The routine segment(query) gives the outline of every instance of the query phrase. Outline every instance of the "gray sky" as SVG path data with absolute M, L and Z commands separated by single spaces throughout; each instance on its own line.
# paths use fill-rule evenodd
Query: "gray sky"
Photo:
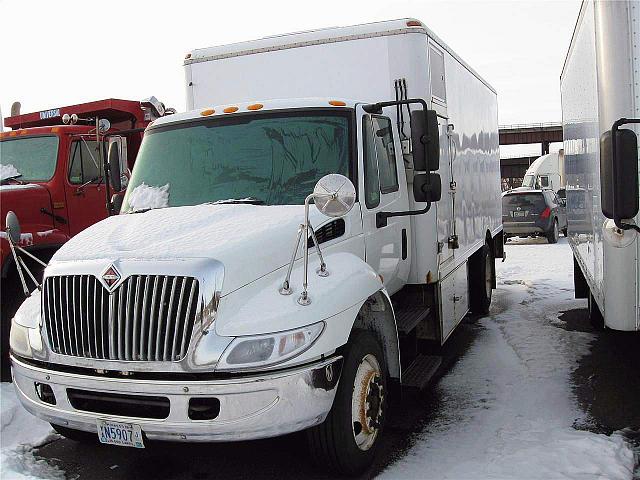
M 282 0 L 260 1 L 237 0 L 200 2 L 183 1 L 68 1 L 0 0 L 0 106 L 4 115 L 8 115 L 12 101 L 19 100 L 26 112 L 111 97 L 137 100 L 152 95 L 181 111 L 185 108 L 182 60 L 190 49 L 252 39 L 279 33 L 405 17 L 416 17 L 425 23 L 497 89 L 499 102 L 499 120 L 501 124 L 557 121 L 561 120 L 559 77 L 580 6 L 579 0 L 553 1 L 513 1 L 323 0 L 311 2 Z

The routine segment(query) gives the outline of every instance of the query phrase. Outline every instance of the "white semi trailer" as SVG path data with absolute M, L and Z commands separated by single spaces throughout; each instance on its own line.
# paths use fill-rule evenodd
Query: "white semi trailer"
M 638 239 L 638 171 L 637 124 L 640 114 L 640 1 L 583 1 L 561 77 L 561 85 L 569 242 L 573 251 L 576 298 L 589 298 L 590 319 L 594 325 L 624 331 L 640 331 L 640 243 Z
M 42 293 L 34 292 L 13 320 L 11 342 L 14 382 L 23 406 L 70 438 L 97 434 L 101 442 L 143 447 L 145 438 L 182 441 L 228 441 L 269 437 L 306 429 L 312 452 L 323 465 L 348 475 L 363 471 L 374 458 L 392 396 L 404 388 L 425 388 L 440 364 L 439 350 L 468 311 L 487 314 L 495 281 L 495 258 L 503 256 L 496 91 L 419 21 L 410 19 L 292 34 L 191 52 L 185 61 L 189 111 L 156 121 L 147 129 L 120 214 L 91 227 L 60 248 L 46 269 Z M 117 149 L 108 162 L 117 165 Z

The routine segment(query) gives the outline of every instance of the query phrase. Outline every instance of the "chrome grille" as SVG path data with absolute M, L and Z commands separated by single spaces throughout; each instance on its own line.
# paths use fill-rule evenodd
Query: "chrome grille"
M 139 361 L 177 361 L 185 356 L 196 318 L 198 291 L 198 282 L 195 278 L 180 276 L 150 275 L 138 275 L 130 276 L 110 294 L 97 278 L 91 275 L 52 276 L 46 279 L 43 290 L 43 310 L 49 344 L 55 353 L 72 356 L 112 360 Z

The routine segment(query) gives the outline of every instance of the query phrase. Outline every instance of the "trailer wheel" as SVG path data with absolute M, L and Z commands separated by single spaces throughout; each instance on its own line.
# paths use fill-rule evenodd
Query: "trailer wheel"
M 589 320 L 591 324 L 594 329 L 599 331 L 604 330 L 605 326 L 603 316 L 597 303 L 591 292 L 589 292 L 588 297 L 588 308 Z
M 306 431 L 310 452 L 318 465 L 341 475 L 355 476 L 365 471 L 372 463 L 382 433 L 386 415 L 387 395 L 387 372 L 381 347 L 372 333 L 365 331 L 357 331 L 352 339 L 345 357 L 343 370 L 332 409 L 323 423 Z
M 83 443 L 98 443 L 98 438 L 97 434 L 89 432 L 74 429 L 58 425 L 51 423 L 51 425 L 56 432 L 66 438 L 73 441 Z
M 475 314 L 483 315 L 488 313 L 492 297 L 493 281 L 493 255 L 491 250 L 486 243 L 482 248 L 472 255 L 469 260 L 469 279 L 470 309 Z
M 548 243 L 550 244 L 554 244 L 558 242 L 559 236 L 559 231 L 558 220 L 554 219 L 553 223 L 552 228 L 547 234 Z

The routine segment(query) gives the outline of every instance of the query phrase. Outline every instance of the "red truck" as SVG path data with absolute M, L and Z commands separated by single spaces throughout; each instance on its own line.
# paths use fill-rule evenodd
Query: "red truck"
M 116 99 L 108 99 L 25 114 L 16 114 L 4 119 L 4 125 L 13 130 L 0 133 L 0 217 L 1 221 L 0 258 L 2 297 L 2 331 L 3 373 L 6 369 L 4 355 L 7 350 L 10 320 L 24 296 L 6 236 L 5 220 L 8 210 L 16 213 L 21 227 L 20 246 L 46 262 L 60 246 L 76 234 L 109 215 L 110 195 L 116 193 L 105 180 L 104 159 L 111 144 L 117 142 L 120 152 L 121 164 L 120 169 L 123 189 L 136 157 L 146 127 L 156 118 L 172 111 L 152 97 L 142 102 Z M 25 258 L 39 276 L 43 268 Z

